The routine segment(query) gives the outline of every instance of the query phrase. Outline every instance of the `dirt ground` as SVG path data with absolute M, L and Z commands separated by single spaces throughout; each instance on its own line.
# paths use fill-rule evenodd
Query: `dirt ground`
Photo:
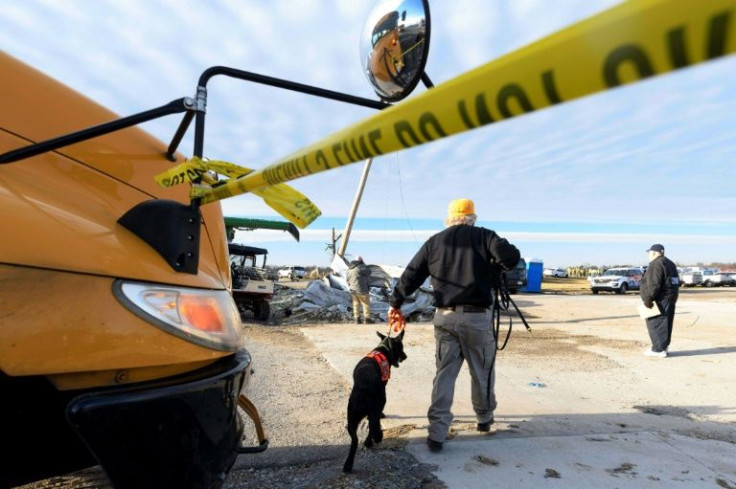
M 543 283 L 542 294 L 520 294 L 512 296 L 534 330 L 530 336 L 515 317 L 512 339 L 498 357 L 497 395 L 500 399 L 492 436 L 509 437 L 599 433 L 617 430 L 652 429 L 694 437 L 736 444 L 736 394 L 722 395 L 726 385 L 731 385 L 736 346 L 733 340 L 736 288 L 682 290 L 676 322 L 672 357 L 664 360 L 643 357 L 642 352 L 648 344 L 645 326 L 634 310 L 638 294 L 592 296 L 583 280 L 560 279 Z M 377 339 L 374 332 L 352 324 L 304 324 L 293 326 L 244 325 L 256 368 L 249 396 L 260 409 L 272 445 L 264 454 L 240 457 L 227 482 L 227 488 L 425 488 L 446 487 L 433 474 L 433 466 L 420 464 L 403 449 L 409 442 L 422 442 L 426 436 L 427 395 L 416 394 L 405 366 L 389 381 L 388 403 L 398 415 L 383 420 L 386 439 L 378 449 L 359 450 L 353 475 L 340 472 L 350 442 L 344 427 L 347 400 L 351 386 L 350 367 Z M 421 365 L 430 385 L 433 365 L 433 329 L 430 323 L 409 324 L 406 343 L 412 365 Z M 458 384 L 453 411 L 456 415 L 451 437 L 476 437 L 467 388 Z
M 736 391 L 732 373 L 736 360 L 736 288 L 683 289 L 678 304 L 671 358 L 655 359 L 641 355 L 648 343 L 645 326 L 634 310 L 639 295 L 590 294 L 583 280 L 562 279 L 544 281 L 541 294 L 517 294 L 512 297 L 533 328 L 532 334 L 527 333 L 516 316 L 510 342 L 497 358 L 496 392 L 499 402 L 493 431 L 488 435 L 475 433 L 466 368 L 460 373 L 453 408 L 456 417 L 451 434 L 453 444 L 489 435 L 496 439 L 541 436 L 589 435 L 593 441 L 604 433 L 649 430 L 707 440 L 718 440 L 736 446 Z M 350 371 L 359 358 L 379 342 L 374 333 L 386 325 L 325 324 L 267 325 L 249 322 L 243 324 L 255 371 L 247 393 L 261 413 L 271 446 L 265 453 L 239 456 L 224 486 L 229 489 L 272 488 L 419 488 L 430 489 L 447 487 L 434 474 L 436 466 L 419 463 L 405 447 L 423 442 L 426 437 L 426 413 L 434 368 L 434 341 L 432 323 L 409 323 L 405 343 L 409 359 L 393 374 L 388 386 L 387 418 L 383 422 L 385 441 L 375 449 L 359 448 L 354 474 L 343 474 L 341 470 L 350 443 L 345 428 L 345 412 L 351 385 Z M 28 489 L 55 487 L 106 487 L 103 475 L 93 469 L 84 474 L 23 486 Z M 249 426 L 248 438 L 255 442 L 255 431 Z M 362 439 L 367 431 L 364 425 L 359 433 Z M 292 284 L 301 289 L 306 282 Z

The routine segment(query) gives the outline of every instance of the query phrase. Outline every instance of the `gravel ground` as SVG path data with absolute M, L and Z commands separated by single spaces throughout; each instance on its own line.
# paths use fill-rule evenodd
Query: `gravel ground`
M 247 325 L 246 329 L 247 345 L 255 360 L 255 373 L 248 394 L 256 406 L 269 406 L 261 413 L 270 443 L 269 449 L 261 454 L 241 456 L 231 472 L 225 487 L 231 489 L 270 488 L 326 488 L 438 489 L 446 487 L 431 473 L 434 467 L 421 464 L 403 450 L 407 442 L 400 437 L 414 426 L 405 426 L 384 431 L 384 441 L 374 449 L 359 448 L 353 473 L 344 475 L 342 468 L 349 446 L 349 438 L 345 429 L 347 401 L 351 386 L 329 366 L 323 357 L 295 326 L 271 326 Z M 361 440 L 367 435 L 367 427 L 364 421 L 359 432 Z M 255 440 L 254 429 L 249 438 Z

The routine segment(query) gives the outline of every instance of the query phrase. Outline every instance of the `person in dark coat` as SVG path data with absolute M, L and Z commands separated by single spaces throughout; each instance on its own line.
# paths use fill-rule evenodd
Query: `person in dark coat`
M 371 273 L 369 268 L 364 262 L 362 257 L 358 256 L 355 260 L 351 261 L 348 268 L 347 275 L 348 288 L 352 296 L 354 318 L 357 325 L 361 323 L 360 313 L 361 305 L 363 310 L 363 321 L 367 324 L 373 323 L 371 316 L 370 298 L 368 277 Z
M 441 451 L 454 415 L 451 411 L 456 379 L 463 364 L 466 359 L 471 377 L 471 398 L 479 432 L 489 432 L 497 402 L 494 393 L 496 344 L 492 322 L 492 288 L 500 271 L 512 269 L 521 258 L 517 248 L 491 230 L 475 226 L 476 217 L 473 200 L 457 199 L 450 203 L 445 223 L 446 229 L 430 237 L 406 267 L 389 299 L 390 305 L 389 315 L 396 314 L 406 299 L 430 276 L 436 309 L 433 321 L 436 344 L 435 362 L 436 368 L 428 417 L 429 422 L 427 443 L 431 451 Z
M 646 308 L 658 307 L 660 314 L 646 319 L 646 323 L 652 346 L 644 352 L 645 355 L 662 358 L 667 357 L 672 334 L 676 304 L 678 298 L 680 282 L 676 264 L 665 256 L 664 246 L 660 244 L 654 244 L 647 250 L 648 254 L 649 264 L 640 282 L 640 296 Z

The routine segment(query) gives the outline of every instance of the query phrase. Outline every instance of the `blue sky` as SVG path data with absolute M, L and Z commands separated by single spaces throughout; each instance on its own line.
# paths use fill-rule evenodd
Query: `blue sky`
M 404 265 L 429 235 L 440 230 L 448 202 L 456 197 L 474 198 L 480 225 L 491 228 L 517 245 L 524 256 L 543 259 L 545 266 L 643 264 L 650 244 L 663 242 L 670 257 L 682 264 L 718 261 L 736 262 L 736 56 L 729 57 L 579 100 L 398 153 L 381 156 L 374 161 L 347 250 L 373 263 Z M 358 0 L 191 1 L 187 0 L 65 1 L 7 0 L 0 18 L 0 47 L 124 116 L 193 94 L 199 74 L 209 66 L 223 65 L 369 98 L 376 98 L 362 73 L 359 57 L 360 32 L 374 2 Z M 371 114 L 373 110 L 225 78 L 214 78 L 209 85 L 205 156 L 258 169 Z M 515 0 L 511 1 L 457 0 L 453 2 L 430 0 L 433 27 L 426 73 L 436 85 L 618 3 L 611 0 Z M 268 248 L 270 264 L 328 265 L 325 249 L 333 229 L 342 234 L 363 167 L 359 164 L 290 182 L 320 207 L 324 215 L 302 232 L 300 244 L 278 231 L 239 232 L 235 240 Z M 244 195 L 222 202 L 227 215 L 280 218 L 255 196 Z M 179 123 L 176 116 L 145 124 L 143 128 L 168 143 Z M 192 130 L 179 149 L 191 155 Z

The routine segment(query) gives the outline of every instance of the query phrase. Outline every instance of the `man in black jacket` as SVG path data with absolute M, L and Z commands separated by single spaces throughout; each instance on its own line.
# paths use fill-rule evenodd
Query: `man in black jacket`
M 680 284 L 676 264 L 664 256 L 664 247 L 660 244 L 654 244 L 647 250 L 648 254 L 649 264 L 641 280 L 640 287 L 640 297 L 647 308 L 657 307 L 661 311 L 659 315 L 646 319 L 647 328 L 652 344 L 651 349 L 644 351 L 645 355 L 663 358 L 667 357 L 672 334 L 676 303 Z
M 436 345 L 436 373 L 433 384 L 431 404 L 428 412 L 429 426 L 428 447 L 433 451 L 441 451 L 453 418 L 451 410 L 456 379 L 464 360 L 467 360 L 471 378 L 471 395 L 479 432 L 488 432 L 493 421 L 493 413 L 496 406 L 493 368 L 497 344 L 493 335 L 491 304 L 492 300 L 491 291 L 495 277 L 503 270 L 513 268 L 521 257 L 518 249 L 489 229 L 474 226 L 476 219 L 473 200 L 457 199 L 450 203 L 444 230 L 432 236 L 420 249 L 407 266 L 389 300 L 392 311 L 400 308 L 406 297 L 411 294 L 430 276 L 436 309 L 434 320 Z

